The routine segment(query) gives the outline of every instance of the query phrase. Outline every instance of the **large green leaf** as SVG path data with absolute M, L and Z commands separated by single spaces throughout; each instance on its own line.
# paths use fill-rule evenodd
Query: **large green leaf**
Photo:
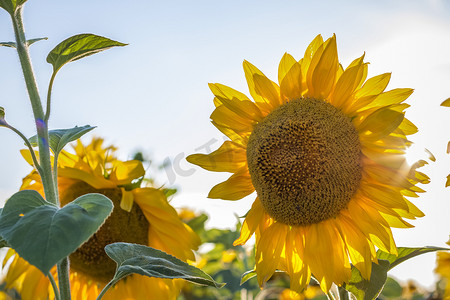
M 58 129 L 49 131 L 49 144 L 50 148 L 55 152 L 53 153 L 58 153 L 70 142 L 74 141 L 95 128 L 89 125 L 84 126 L 71 128 L 69 129 Z M 36 135 L 30 138 L 29 137 L 29 141 L 32 146 L 38 146 L 38 139 Z
M 450 250 L 449 248 L 433 247 L 428 246 L 426 247 L 411 248 L 405 247 L 397 247 L 398 255 L 390 254 L 380 250 L 377 251 L 377 258 L 380 259 L 389 261 L 390 265 L 388 270 L 389 270 L 401 263 L 413 257 L 423 254 L 431 252 L 440 251 L 446 251 Z
M 210 276 L 199 269 L 184 262 L 162 251 L 142 245 L 127 243 L 115 243 L 105 246 L 106 254 L 117 263 L 116 273 L 112 281 L 114 283 L 131 274 L 138 274 L 151 277 L 173 279 L 180 278 L 198 284 L 219 287 L 221 287 L 225 284 L 220 284 L 214 281 Z
M 1 7 L 7 11 L 10 15 L 13 15 L 15 11 L 27 1 L 28 0 L 0 0 L 0 7 Z
M 113 204 L 108 198 L 100 194 L 88 194 L 80 197 L 61 208 L 54 205 L 44 200 L 38 192 L 31 190 L 23 190 L 13 195 L 6 203 L 1 213 L 0 234 L 20 256 L 38 268 L 45 274 L 59 261 L 73 252 L 95 233 L 112 211 Z
M 371 276 L 370 280 L 365 279 L 361 274 L 357 268 L 352 265 L 351 272 L 351 277 L 348 284 L 345 284 L 344 287 L 346 289 L 356 296 L 357 299 L 366 300 L 370 300 L 375 299 L 380 293 L 387 279 L 387 272 L 389 268 L 389 262 L 385 260 L 379 260 L 377 264 L 372 262 L 372 269 Z
M 68 38 L 59 44 L 51 51 L 47 57 L 47 62 L 53 65 L 53 73 L 55 73 L 65 64 L 102 51 L 115 46 L 125 46 L 126 44 L 122 43 L 100 36 L 92 34 L 80 34 Z

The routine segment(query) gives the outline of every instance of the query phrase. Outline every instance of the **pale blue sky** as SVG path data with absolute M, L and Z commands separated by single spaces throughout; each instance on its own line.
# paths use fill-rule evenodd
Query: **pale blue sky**
M 279 60 L 286 51 L 300 59 L 309 43 L 319 32 L 326 38 L 336 32 L 340 59 L 344 66 L 365 51 L 369 67 L 369 76 L 392 71 L 392 79 L 388 88 L 409 87 L 416 90 L 407 103 L 413 104 L 406 114 L 419 128 L 420 132 L 411 138 L 421 147 L 428 147 L 439 160 L 425 170 L 432 177 L 432 183 L 424 188 L 429 192 L 413 202 L 426 213 L 426 217 L 413 222 L 416 228 L 409 230 L 395 230 L 398 246 L 444 245 L 450 231 L 449 210 L 449 190 L 444 189 L 445 176 L 450 172 L 450 159 L 445 153 L 446 144 L 450 137 L 450 110 L 439 107 L 440 103 L 450 96 L 450 4 L 444 0 L 416 1 L 407 0 L 387 1 L 142 1 L 125 2 L 113 0 L 73 1 L 28 0 L 24 16 L 28 38 L 49 37 L 48 41 L 39 42 L 30 49 L 43 99 L 52 67 L 45 62 L 46 54 L 63 39 L 79 33 L 96 33 L 131 45 L 110 50 L 63 67 L 54 84 L 51 128 L 62 128 L 88 124 L 99 126 L 94 132 L 118 146 L 124 159 L 136 148 L 149 153 L 156 162 L 180 160 L 173 168 L 160 173 L 158 178 L 161 183 L 174 183 L 181 191 L 173 202 L 175 206 L 187 205 L 212 214 L 210 225 L 224 227 L 234 225 L 234 211 L 239 215 L 245 214 L 254 198 L 254 194 L 241 201 L 233 202 L 206 199 L 209 188 L 230 175 L 211 173 L 189 165 L 184 160 L 185 155 L 205 150 L 200 148 L 210 142 L 212 150 L 218 147 L 224 137 L 208 122 L 213 106 L 207 82 L 219 82 L 248 93 L 242 69 L 242 61 L 246 58 L 275 80 Z M 5 108 L 8 121 L 29 136 L 35 133 L 16 53 L 11 48 L 0 48 L 0 105 Z M 31 170 L 17 151 L 22 148 L 22 141 L 3 128 L 0 132 L 1 143 L 0 201 L 18 189 L 21 178 Z M 427 286 L 433 283 L 434 255 L 428 254 L 403 265 L 391 273 L 401 279 L 414 278 Z M 13 40 L 10 21 L 6 13 L 0 11 L 0 41 Z

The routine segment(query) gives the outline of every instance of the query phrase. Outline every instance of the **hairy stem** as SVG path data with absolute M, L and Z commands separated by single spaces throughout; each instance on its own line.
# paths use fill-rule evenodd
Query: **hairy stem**
M 44 190 L 46 200 L 52 203 L 56 204 L 56 193 L 53 182 L 50 158 L 50 151 L 48 143 L 48 128 L 46 123 L 44 120 L 44 114 L 30 58 L 27 45 L 22 18 L 22 7 L 19 7 L 12 17 L 12 20 L 15 34 L 18 54 L 31 104 L 35 120 L 38 138 L 38 142 L 40 158 L 40 165 L 42 169 L 42 174 L 41 174 Z
M 69 273 L 69 261 L 67 257 L 63 259 L 57 264 L 58 278 L 59 286 L 61 298 L 63 300 L 70 300 L 71 298 L 70 288 Z
M 54 72 L 51 77 L 49 84 L 47 95 L 47 100 L 46 111 L 44 119 L 45 123 L 49 124 L 48 123 L 49 117 L 50 117 L 51 107 L 51 96 L 53 84 L 56 74 L 55 72 Z
M 110 281 L 103 289 L 100 293 L 96 299 L 96 300 L 100 300 L 109 289 L 110 288 L 113 286 L 113 281 Z
M 38 162 L 32 146 L 26 137 L 18 130 L 9 124 L 4 126 L 10 129 L 20 136 L 23 139 L 29 150 L 35 167 L 39 174 L 43 173 L 42 172 L 42 168 L 40 166 L 39 162 Z
M 48 128 L 43 109 L 28 50 L 28 44 L 26 40 L 22 18 L 22 10 L 23 6 L 19 6 L 11 16 L 15 34 L 17 50 L 30 100 L 34 116 L 37 131 L 40 163 L 41 170 L 41 177 L 46 200 L 57 205 L 57 188 L 54 182 L 50 158 L 50 154 Z M 68 258 L 64 258 L 57 264 L 60 295 L 62 300 L 70 300 L 69 262 Z
M 50 281 L 55 294 L 55 300 L 60 300 L 60 296 L 57 284 L 56 284 L 55 280 L 52 275 L 53 274 L 48 273 L 47 277 L 48 277 Z

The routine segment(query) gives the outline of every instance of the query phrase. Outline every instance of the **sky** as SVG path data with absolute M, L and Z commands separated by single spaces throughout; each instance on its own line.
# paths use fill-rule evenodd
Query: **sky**
M 64 66 L 55 80 L 52 96 L 53 100 L 49 128 L 64 128 L 89 124 L 97 127 L 92 133 L 119 147 L 121 159 L 127 159 L 134 151 L 143 151 L 157 164 L 166 163 L 166 167 L 153 175 L 163 185 L 176 187 L 180 190 L 171 203 L 176 207 L 188 206 L 211 215 L 208 225 L 224 228 L 233 227 L 237 216 L 245 215 L 256 195 L 234 202 L 206 198 L 211 187 L 227 178 L 230 174 L 209 172 L 185 162 L 185 157 L 190 154 L 211 152 L 219 147 L 225 138 L 210 123 L 209 117 L 213 109 L 212 94 L 207 87 L 209 82 L 225 84 L 249 95 L 242 67 L 243 59 L 248 60 L 276 82 L 279 59 L 287 52 L 300 59 L 310 41 L 319 33 L 326 39 L 335 33 L 337 38 L 339 58 L 344 67 L 364 53 L 369 64 L 369 77 L 392 71 L 392 77 L 388 88 L 414 88 L 416 92 L 406 101 L 411 105 L 406 115 L 420 130 L 411 139 L 419 150 L 427 147 L 438 160 L 422 169 L 431 177 L 431 184 L 421 187 L 428 191 L 413 201 L 427 216 L 412 222 L 414 229 L 393 231 L 398 246 L 444 246 L 450 235 L 450 189 L 444 189 L 445 178 L 450 171 L 450 156 L 445 153 L 450 136 L 450 111 L 438 105 L 450 96 L 450 3 L 444 0 L 320 1 L 211 1 L 134 1 L 130 4 L 118 0 L 74 1 L 28 0 L 24 12 L 27 38 L 49 37 L 33 45 L 30 51 L 41 95 L 44 99 L 52 69 L 45 59 L 49 51 L 65 38 L 81 33 L 93 33 L 129 44 L 125 47 L 112 49 Z M 34 125 L 17 55 L 11 48 L 0 47 L 0 106 L 4 107 L 8 122 L 28 136 L 34 135 Z M 30 171 L 30 166 L 20 157 L 23 142 L 10 131 L 3 128 L 0 132 L 0 200 L 4 200 L 18 190 L 22 178 Z M 435 254 L 427 254 L 402 264 L 389 273 L 400 280 L 413 279 L 425 286 L 432 286 L 435 280 L 434 271 Z M 0 14 L 0 41 L 13 41 L 13 32 L 8 15 L 3 10 Z

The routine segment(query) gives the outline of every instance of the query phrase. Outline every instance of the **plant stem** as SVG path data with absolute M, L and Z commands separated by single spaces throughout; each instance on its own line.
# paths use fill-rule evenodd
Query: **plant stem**
M 22 138 L 29 149 L 32 159 L 36 169 L 40 175 L 42 172 L 42 170 L 38 162 L 33 148 L 27 138 L 18 130 L 12 126 L 8 124 L 4 126 L 6 127 L 13 131 L 17 134 Z
M 96 300 L 100 300 L 109 289 L 110 288 L 113 286 L 114 282 L 112 279 L 103 289 L 100 293 L 96 299 Z
M 23 73 L 33 112 L 37 130 L 40 161 L 40 166 L 42 170 L 41 177 L 46 200 L 57 205 L 57 188 L 54 183 L 50 158 L 50 154 L 48 128 L 39 94 L 28 50 L 28 45 L 26 40 L 22 18 L 22 10 L 23 6 L 19 6 L 11 16 L 16 40 L 16 46 Z M 62 300 L 70 300 L 69 262 L 68 258 L 64 258 L 57 264 L 60 295 Z
M 55 152 L 57 153 L 54 153 L 53 174 L 53 180 L 55 187 L 56 190 L 58 190 L 58 159 L 59 153 Z M 56 193 L 56 201 L 58 206 L 60 206 L 59 197 L 58 193 L 57 195 Z
M 53 182 L 51 165 L 50 160 L 50 151 L 48 143 L 48 128 L 46 123 L 44 120 L 44 114 L 34 74 L 32 67 L 27 45 L 22 18 L 22 6 L 20 6 L 12 16 L 12 20 L 15 34 L 17 51 L 21 65 L 35 120 L 37 130 L 40 159 L 40 165 L 42 169 L 42 173 L 41 176 L 46 200 L 52 203 L 56 204 L 56 193 Z
M 59 287 L 60 289 L 61 299 L 66 300 L 70 300 L 71 298 L 70 290 L 69 271 L 69 261 L 67 256 L 66 258 L 62 259 L 57 265 L 58 277 Z
M 49 124 L 48 123 L 48 120 L 50 115 L 51 107 L 51 96 L 53 83 L 55 78 L 56 74 L 54 71 L 53 73 L 50 80 L 47 95 L 47 101 L 45 117 L 44 116 L 45 123 Z
M 55 294 L 55 300 L 60 300 L 60 296 L 59 292 L 58 287 L 51 273 L 48 273 L 47 277 L 48 277 L 50 281 Z

